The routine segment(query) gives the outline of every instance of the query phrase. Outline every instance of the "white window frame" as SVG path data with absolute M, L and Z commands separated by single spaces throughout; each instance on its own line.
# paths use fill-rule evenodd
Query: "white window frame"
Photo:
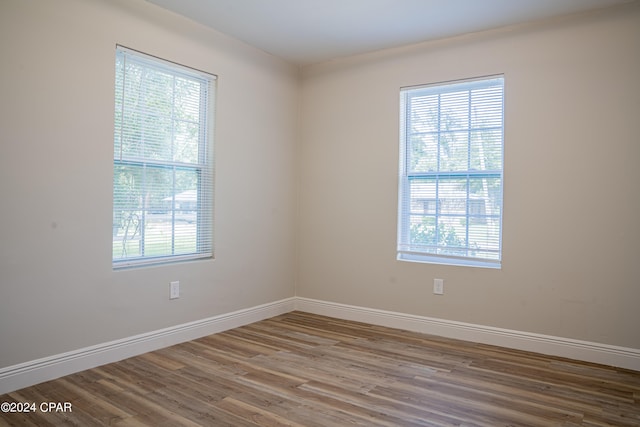
M 504 75 L 496 75 L 480 78 L 401 88 L 400 93 L 400 146 L 397 260 L 407 261 L 490 268 L 501 268 L 502 256 L 502 205 L 504 178 Z M 467 167 L 441 170 L 443 135 L 454 133 L 443 126 L 445 113 L 441 108 L 442 95 L 466 92 L 470 95 L 467 102 L 468 111 L 463 121 L 465 125 L 456 124 L 456 132 L 462 133 L 467 132 Z M 472 132 L 492 131 L 493 149 L 499 143 L 500 154 L 494 153 L 490 167 L 478 166 L 478 161 L 471 167 L 472 156 L 479 156 L 471 151 Z M 427 114 L 430 120 L 436 120 L 437 124 L 420 128 L 418 119 L 412 119 L 411 100 L 419 97 L 437 99 L 437 108 Z M 471 95 L 492 86 L 499 86 L 499 112 L 495 103 L 485 111 L 491 126 L 482 127 L 483 101 L 475 102 Z M 427 134 L 432 148 L 428 149 L 432 163 L 421 170 L 412 170 L 412 161 L 427 159 L 424 154 L 418 155 L 412 154 L 411 139 Z M 490 199 L 479 200 L 470 198 L 470 182 L 485 182 L 491 180 L 493 186 Z M 453 181 L 466 182 L 466 193 L 457 198 L 449 196 L 442 197 L 438 192 L 449 182 L 451 188 Z M 475 227 L 470 234 L 471 223 L 480 220 L 492 225 L 485 227 L 486 241 L 475 238 L 479 233 Z M 418 228 L 423 220 L 429 225 L 429 238 L 422 241 L 416 237 Z M 447 237 L 441 237 L 441 233 L 447 232 L 448 223 L 457 225 L 453 227 L 454 243 L 446 242 Z M 485 203 L 491 203 L 488 213 L 482 209 Z M 428 195 L 422 199 L 417 195 L 419 190 Z M 412 181 L 425 184 L 416 185 L 412 187 Z M 416 208 L 422 202 L 422 211 Z M 494 186 L 499 182 L 499 190 Z M 424 190 L 428 185 L 429 191 Z
M 213 135 L 216 76 L 117 45 L 116 50 L 116 67 L 120 62 L 121 68 L 116 70 L 116 105 L 114 129 L 113 241 L 112 254 L 112 267 L 116 269 L 148 265 L 160 264 L 213 257 L 213 200 L 214 194 Z M 197 158 L 184 160 L 171 153 L 172 158 L 157 158 L 143 153 L 129 154 L 123 150 L 123 118 L 128 114 L 125 96 L 127 72 L 126 64 L 134 63 L 142 69 L 159 71 L 172 77 L 174 91 L 176 78 L 199 85 L 198 118 L 189 124 L 197 130 Z M 171 177 L 167 184 L 163 184 L 171 193 L 166 203 L 168 207 L 162 218 L 166 232 L 161 250 L 145 250 L 160 239 L 156 236 L 148 237 L 147 226 L 153 222 L 152 217 L 158 212 L 152 212 L 143 200 L 147 196 L 139 196 L 137 202 L 123 202 L 116 197 L 124 192 L 116 186 L 117 171 L 124 167 L 129 168 L 142 176 L 153 171 L 163 173 Z M 152 142 L 162 149 L 167 149 L 173 153 L 175 140 L 180 137 L 175 129 L 178 122 L 188 122 L 176 116 L 176 92 L 171 95 L 172 108 L 164 119 L 172 123 L 169 138 L 157 138 Z M 179 173 L 190 174 L 196 180 L 195 188 L 184 192 L 183 198 L 189 197 L 188 201 L 181 199 L 176 188 L 177 177 Z M 187 249 L 181 248 L 177 241 L 185 237 L 194 241 Z M 147 195 L 153 191 L 150 184 L 142 183 L 140 193 Z M 157 113 L 138 110 L 136 114 L 143 118 Z M 184 224 L 192 224 L 188 229 Z

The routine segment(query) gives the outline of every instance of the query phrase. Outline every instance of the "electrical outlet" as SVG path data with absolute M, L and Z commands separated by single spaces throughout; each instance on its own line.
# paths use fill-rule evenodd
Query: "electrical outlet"
M 443 295 L 444 291 L 444 280 L 442 279 L 436 279 L 438 278 L 434 279 L 433 288 L 433 293 L 437 295 Z
M 178 281 L 173 281 L 171 282 L 170 283 L 170 299 L 176 299 L 180 297 L 180 282 Z

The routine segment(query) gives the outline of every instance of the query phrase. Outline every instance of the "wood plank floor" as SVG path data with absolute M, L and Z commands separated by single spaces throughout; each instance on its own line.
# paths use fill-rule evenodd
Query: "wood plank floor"
M 0 402 L 59 402 L 72 404 L 72 412 L 0 413 L 0 425 L 21 426 L 146 426 L 482 426 L 640 426 L 640 373 L 501 348 L 458 341 L 293 311 L 274 318 L 61 378 L 1 396 Z

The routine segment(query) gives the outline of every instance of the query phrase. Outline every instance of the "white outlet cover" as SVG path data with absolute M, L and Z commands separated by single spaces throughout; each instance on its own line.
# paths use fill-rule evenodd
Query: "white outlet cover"
M 444 280 L 442 279 L 434 279 L 433 292 L 434 294 L 439 295 L 443 295 L 444 291 Z
M 174 282 L 170 282 L 170 299 L 175 299 L 179 298 L 180 294 L 180 282 L 178 281 L 172 281 Z

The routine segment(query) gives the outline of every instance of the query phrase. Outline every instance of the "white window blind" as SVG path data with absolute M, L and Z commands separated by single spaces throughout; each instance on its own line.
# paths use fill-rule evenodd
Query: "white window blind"
M 114 268 L 208 257 L 213 256 L 213 158 L 212 148 L 213 104 L 215 76 L 174 64 L 118 46 L 116 54 L 113 201 L 113 246 L 112 259 Z
M 401 92 L 400 171 L 399 192 L 398 255 L 399 260 L 491 267 L 499 268 L 501 260 L 503 172 L 503 118 L 504 80 L 502 76 L 492 77 L 417 87 L 403 88 Z

